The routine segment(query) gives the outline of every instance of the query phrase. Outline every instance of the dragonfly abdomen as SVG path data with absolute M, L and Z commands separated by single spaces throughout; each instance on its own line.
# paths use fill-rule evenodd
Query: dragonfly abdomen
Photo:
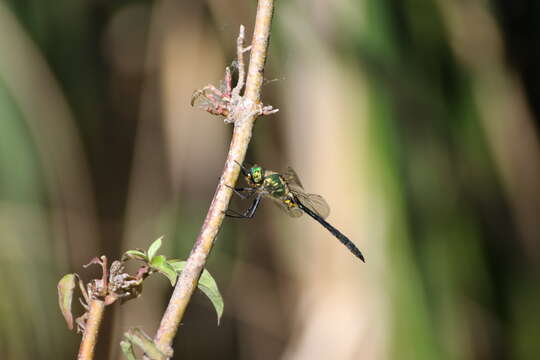
M 361 260 L 365 263 L 365 258 L 361 252 L 352 241 L 347 238 L 347 237 L 317 214 L 307 207 L 302 204 L 297 198 L 296 202 L 298 205 L 304 212 L 317 221 L 322 225 L 344 245 L 348 248 L 351 253 L 352 253 Z

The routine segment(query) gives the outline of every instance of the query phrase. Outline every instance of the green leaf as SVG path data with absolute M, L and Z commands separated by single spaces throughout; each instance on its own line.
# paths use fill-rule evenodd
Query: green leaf
M 201 291 L 209 298 L 213 305 L 217 314 L 217 323 L 219 327 L 220 320 L 223 313 L 224 305 L 223 299 L 220 293 L 216 282 L 209 272 L 205 268 L 199 280 L 198 286 Z
M 160 351 L 150 337 L 141 330 L 137 328 L 133 328 L 124 334 L 125 339 L 131 344 L 135 344 L 142 349 L 146 356 L 153 360 L 165 360 L 173 356 L 172 349 L 170 349 L 164 353 Z
M 133 348 L 132 343 L 129 341 L 123 340 L 120 342 L 120 346 L 123 353 L 125 357 L 129 360 L 136 360 L 136 357 Z
M 153 242 L 150 246 L 148 250 L 148 258 L 149 258 L 151 262 L 157 252 L 160 248 L 162 244 L 163 235 Z
M 224 303 L 216 282 L 209 272 L 205 268 L 199 280 L 198 287 L 211 301 L 216 311 L 219 325 L 221 317 L 223 313 Z M 183 270 L 186 264 L 186 261 L 182 261 L 175 259 L 168 261 L 171 266 L 179 273 Z
M 131 258 L 139 259 L 145 261 L 149 261 L 148 257 L 143 251 L 137 250 L 129 250 L 124 253 L 124 256 Z
M 152 268 L 156 268 L 164 266 L 162 265 L 167 262 L 166 258 L 162 255 L 158 255 L 158 256 L 153 257 L 149 263 L 149 264 Z
M 174 268 L 172 267 L 170 263 L 166 261 L 166 258 L 162 255 L 158 255 L 153 258 L 150 263 L 150 266 L 167 277 L 171 283 L 172 286 L 174 286 L 176 282 L 178 275 Z
M 186 261 L 184 261 L 177 259 L 171 259 L 167 261 L 175 270 L 176 272 L 180 273 L 184 268 L 186 264 Z
M 58 291 L 58 295 L 59 305 L 60 309 L 69 329 L 72 330 L 73 328 L 73 316 L 71 311 L 73 295 L 76 286 L 76 282 L 77 274 L 65 274 L 58 283 L 57 287 Z

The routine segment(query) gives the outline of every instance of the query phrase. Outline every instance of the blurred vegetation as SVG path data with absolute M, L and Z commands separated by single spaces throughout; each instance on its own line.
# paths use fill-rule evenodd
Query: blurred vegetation
M 175 345 L 175 359 L 316 359 L 536 359 L 540 350 L 540 246 L 540 147 L 538 142 L 540 73 L 538 48 L 540 7 L 535 1 L 501 1 L 389 0 L 277 1 L 264 101 L 281 109 L 279 114 L 257 121 L 250 158 L 274 170 L 296 167 L 308 191 L 322 194 L 332 206 L 331 222 L 351 237 L 366 254 L 367 264 L 360 264 L 322 229 L 308 220 L 285 219 L 269 205 L 263 205 L 255 220 L 247 222 L 226 220 L 208 266 L 226 297 L 223 321 L 217 329 L 211 304 L 200 294 L 193 299 Z M 145 248 L 162 233 L 168 257 L 186 258 L 202 222 L 223 165 L 230 130 L 220 120 L 188 105 L 191 92 L 207 83 L 218 83 L 225 65 L 234 58 L 234 41 L 240 23 L 252 28 L 255 1 L 68 1 L 7 0 L 0 3 L 0 229 L 2 252 L 0 256 L 0 352 L 4 359 L 70 359 L 76 352 L 79 336 L 66 330 L 56 302 L 55 284 L 63 273 L 77 271 L 94 256 L 104 253 L 112 259 L 131 247 Z M 100 340 L 98 358 L 119 358 L 119 335 L 136 324 L 152 335 L 171 291 L 166 281 L 151 280 L 141 298 L 109 312 Z M 242 209 L 247 204 L 235 200 L 231 206 Z

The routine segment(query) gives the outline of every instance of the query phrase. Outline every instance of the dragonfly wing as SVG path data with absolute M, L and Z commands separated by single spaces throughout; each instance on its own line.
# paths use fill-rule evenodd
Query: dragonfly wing
M 276 205 L 290 216 L 293 217 L 299 217 L 303 215 L 303 211 L 300 208 L 296 207 L 290 207 L 282 201 L 279 199 L 270 197 Z
M 299 177 L 295 171 L 295 170 L 290 167 L 288 167 L 286 171 L 283 175 L 286 181 L 289 185 L 292 185 L 297 187 L 303 190 L 303 186 L 301 182 Z
M 319 215 L 323 219 L 327 218 L 330 212 L 330 208 L 329 206 L 322 196 L 315 194 L 309 194 L 298 192 L 294 193 L 297 198 L 303 205 Z

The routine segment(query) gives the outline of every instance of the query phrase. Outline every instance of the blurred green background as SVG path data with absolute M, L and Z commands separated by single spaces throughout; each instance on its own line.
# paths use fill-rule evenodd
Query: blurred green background
M 333 209 L 328 220 L 352 239 L 367 256 L 363 265 L 311 218 L 290 219 L 266 202 L 252 221 L 226 219 L 207 267 L 219 284 L 225 300 L 224 318 L 218 328 L 210 302 L 200 293 L 193 298 L 175 342 L 175 359 L 537 359 L 540 352 L 540 149 L 538 137 L 540 92 L 540 4 L 534 1 L 432 0 L 277 0 L 263 99 L 281 112 L 258 120 L 247 159 L 279 171 L 291 164 L 301 176 L 307 191 L 323 195 Z M 80 272 L 86 279 L 99 275 L 96 269 L 81 270 L 81 266 L 100 253 L 116 259 L 126 249 L 146 247 L 156 238 L 165 234 L 164 254 L 185 259 L 201 226 L 224 163 L 232 127 L 188 103 L 193 91 L 209 83 L 219 84 L 225 66 L 233 60 L 239 24 L 244 24 L 251 35 L 256 1 L 0 0 L 0 301 L 0 354 L 2 359 L 73 359 L 81 336 L 68 331 L 57 307 L 56 282 L 66 272 Z M 119 337 L 129 326 L 138 326 L 153 336 L 171 291 L 166 278 L 150 278 L 140 299 L 108 309 L 99 342 L 97 359 L 119 359 Z M 241 210 L 248 205 L 235 199 L 231 206 Z

